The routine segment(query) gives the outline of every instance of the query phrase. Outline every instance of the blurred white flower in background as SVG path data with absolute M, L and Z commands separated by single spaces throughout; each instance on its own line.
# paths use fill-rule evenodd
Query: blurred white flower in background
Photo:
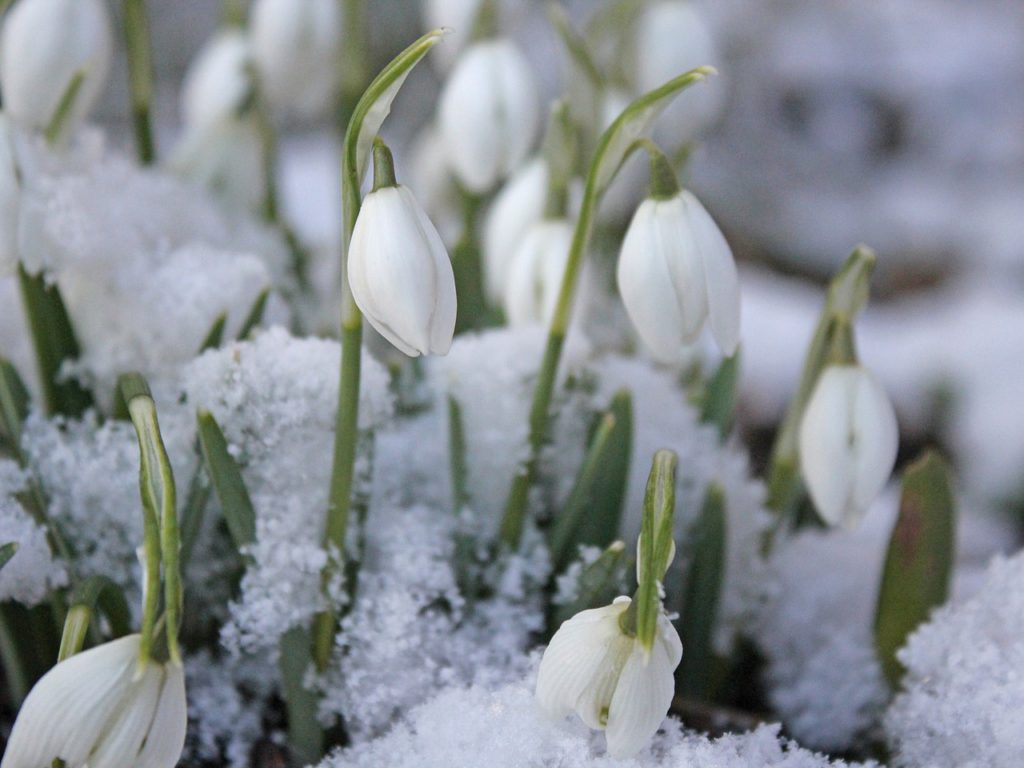
M 509 326 L 516 327 L 536 323 L 549 323 L 554 312 L 566 267 L 574 229 L 572 223 L 566 219 L 544 219 L 532 225 L 517 248 L 507 269 L 504 305 Z
M 335 0 L 257 0 L 251 10 L 250 37 L 253 57 L 263 95 L 275 111 L 311 118 L 326 114 L 333 104 L 339 83 L 342 34 L 341 4 Z
M 28 127 L 41 130 L 49 126 L 76 77 L 82 77 L 63 125 L 62 135 L 68 135 L 84 120 L 95 104 L 106 83 L 113 53 L 112 33 L 105 3 L 100 0 L 20 0 L 11 9 L 4 21 L 0 45 L 0 86 L 3 90 L 3 109 L 16 121 Z
M 470 192 L 487 192 L 518 167 L 527 156 L 537 131 L 539 116 L 539 97 L 536 82 L 527 59 L 509 39 L 500 38 L 476 42 L 463 53 L 449 77 L 440 96 L 439 123 L 451 166 L 459 180 Z

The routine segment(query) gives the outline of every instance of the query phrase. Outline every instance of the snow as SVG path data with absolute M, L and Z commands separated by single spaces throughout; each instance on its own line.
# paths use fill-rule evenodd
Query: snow
M 881 497 L 854 531 L 807 529 L 776 545 L 766 576 L 764 600 L 750 630 L 765 659 L 770 702 L 794 737 L 812 747 L 839 751 L 861 744 L 871 736 L 890 696 L 875 655 L 872 630 L 882 564 L 897 509 L 897 494 L 891 491 Z M 977 577 L 993 554 L 1004 550 L 1013 537 L 1006 523 L 967 508 L 958 517 L 957 566 L 954 578 L 953 599 L 962 599 L 977 588 Z
M 12 461 L 0 458 L 0 547 L 14 542 L 19 546 L 13 557 L 0 568 L 0 601 L 15 600 L 30 607 L 42 601 L 50 591 L 67 583 L 67 573 L 63 563 L 56 561 L 51 552 L 45 529 L 29 515 L 15 496 L 26 490 L 27 475 Z
M 408 712 L 405 720 L 384 737 L 336 752 L 321 763 L 319 768 L 445 768 L 486 764 L 492 768 L 526 768 L 543 765 L 564 768 L 654 768 L 658 766 L 686 766 L 692 768 L 851 768 L 858 764 L 829 760 L 788 743 L 779 736 L 779 726 L 766 725 L 746 734 L 731 734 L 716 740 L 684 731 L 675 720 L 666 720 L 662 731 L 635 759 L 615 760 L 604 754 L 603 736 L 591 731 L 577 719 L 551 720 L 542 713 L 534 698 L 532 679 L 528 677 L 494 689 L 479 685 L 444 689 L 426 703 Z
M 885 724 L 896 766 L 927 766 L 931 768 L 975 768 L 1018 765 L 1024 748 L 1024 554 L 993 562 L 979 591 L 972 598 L 938 610 L 927 623 L 914 632 L 898 657 L 908 670 L 901 690 L 886 716 Z

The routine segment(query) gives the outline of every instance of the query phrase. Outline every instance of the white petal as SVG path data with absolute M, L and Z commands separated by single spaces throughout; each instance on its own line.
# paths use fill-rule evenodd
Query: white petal
M 138 760 L 138 768 L 174 768 L 180 757 L 184 746 L 187 724 L 187 711 L 184 672 L 181 666 L 171 663 L 166 666 L 166 675 L 159 701 L 149 734 Z
M 182 84 L 181 95 L 181 109 L 186 128 L 190 131 L 205 131 L 220 123 L 237 119 L 239 110 L 251 92 L 252 82 L 248 73 L 250 58 L 249 45 L 246 37 L 241 31 L 232 29 L 221 32 L 207 41 L 189 67 Z
M 435 278 L 435 294 L 433 298 L 434 307 L 429 324 L 429 354 L 447 355 L 452 343 L 457 314 L 457 300 L 455 280 L 452 264 L 446 248 L 437 230 L 430 219 L 409 190 L 404 187 L 399 187 L 403 194 L 409 201 L 410 206 L 415 212 L 423 240 L 427 245 L 432 262 Z
M 89 758 L 89 764 L 106 768 L 134 768 L 153 721 L 164 676 L 163 665 L 149 663 L 140 679 L 133 681 L 116 715 L 106 724 L 103 735 Z
M 681 657 L 681 645 L 672 626 L 666 631 L 663 627 L 649 655 L 636 642 L 623 668 L 611 704 L 606 732 L 609 754 L 616 759 L 628 758 L 640 751 L 658 729 L 669 709 L 674 692 L 674 671 Z
M 727 356 L 734 354 L 739 344 L 740 324 L 740 298 L 738 274 L 733 255 L 728 244 L 717 225 L 699 201 L 685 190 L 682 194 L 686 205 L 687 215 L 703 267 L 706 287 L 707 305 L 711 328 L 716 341 L 723 354 Z
M 532 226 L 516 252 L 509 269 L 505 298 L 505 310 L 508 323 L 514 327 L 550 322 L 557 301 L 573 236 L 572 226 L 564 219 L 545 219 Z
M 24 701 L 13 728 L 0 768 L 37 768 L 50 765 L 54 759 L 61 758 L 72 768 L 84 765 L 104 727 L 121 705 L 134 673 L 139 645 L 139 635 L 131 635 L 82 652 L 55 666 L 37 682 Z
M 545 651 L 538 673 L 536 695 L 541 708 L 554 717 L 563 717 L 575 709 L 580 698 L 594 680 L 606 658 L 609 644 L 623 635 L 617 621 L 628 606 L 628 599 L 604 607 L 583 611 L 561 625 Z
M 518 246 L 531 226 L 539 221 L 543 215 L 548 181 L 548 169 L 543 159 L 537 157 L 515 173 L 496 196 L 486 217 L 483 239 L 485 282 L 488 299 L 494 304 L 500 304 L 504 294 L 510 264 Z
M 865 369 L 861 369 L 854 395 L 853 439 L 855 456 L 852 506 L 853 514 L 844 518 L 844 525 L 850 526 L 855 524 L 874 501 L 891 476 L 898 450 L 899 435 L 895 412 L 886 392 L 875 376 Z
M 620 629 L 606 642 L 604 655 L 594 671 L 589 683 L 579 696 L 574 706 L 575 710 L 584 723 L 595 729 L 604 729 L 607 725 L 612 701 L 624 667 L 636 643 L 635 638 L 624 634 Z

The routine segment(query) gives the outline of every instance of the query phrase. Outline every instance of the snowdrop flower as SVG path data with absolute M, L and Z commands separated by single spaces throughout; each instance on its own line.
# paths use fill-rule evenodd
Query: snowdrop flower
M 893 407 L 883 387 L 870 372 L 858 365 L 830 365 L 822 373 L 804 411 L 799 432 L 800 467 L 811 497 L 820 515 L 829 524 L 851 527 L 859 521 L 890 477 L 895 462 L 898 445 L 898 428 Z
M 533 224 L 541 220 L 545 209 L 549 179 L 549 171 L 545 161 L 538 157 L 528 163 L 515 172 L 495 197 L 486 218 L 483 235 L 484 273 L 487 296 L 493 304 L 500 304 L 503 300 L 510 265 L 520 243 Z
M 509 325 L 515 327 L 538 323 L 548 323 L 551 319 L 556 305 L 566 266 L 573 236 L 573 226 L 566 218 L 542 219 L 531 227 L 517 249 L 508 268 L 504 305 Z
M 695 4 L 686 0 L 664 0 L 650 5 L 640 17 L 637 24 L 636 50 L 643 53 L 638 57 L 637 88 L 642 93 L 647 92 L 683 73 L 702 65 L 715 65 L 720 63 L 720 56 L 712 33 L 700 11 Z M 691 89 L 681 95 L 666 110 L 657 135 L 678 144 L 689 140 L 716 117 L 722 106 L 723 96 L 720 83 L 716 80 L 702 87 Z
M 610 606 L 583 611 L 562 624 L 546 649 L 539 668 L 536 691 L 539 704 L 551 716 L 561 718 L 575 711 L 590 728 L 605 729 L 609 754 L 616 758 L 628 758 L 637 753 L 658 729 L 670 706 L 674 691 L 674 671 L 682 658 L 682 647 L 678 634 L 664 613 L 660 614 L 653 646 L 646 650 L 636 637 L 623 631 L 621 621 L 631 602 L 630 597 L 618 597 Z
M 112 35 L 105 3 L 100 0 L 19 0 L 8 13 L 0 39 L 0 86 L 3 92 L 4 108 L 15 121 L 41 131 L 49 126 L 70 85 L 79 74 L 83 77 L 63 128 L 68 134 L 83 121 L 94 105 L 106 82 L 113 53 Z
M 486 192 L 523 162 L 533 141 L 539 117 L 536 85 L 528 62 L 510 40 L 498 38 L 475 43 L 460 57 L 440 96 L 440 127 L 452 168 L 458 178 L 472 192 Z
M 207 42 L 189 67 L 183 82 L 181 97 L 181 109 L 186 132 L 199 133 L 229 121 L 238 119 L 245 105 L 252 97 L 253 85 L 249 69 L 251 63 L 249 45 L 243 33 L 236 29 L 227 29 L 217 34 Z
M 53 667 L 32 689 L 18 714 L 0 768 L 40 768 L 60 759 L 67 768 L 94 766 L 105 768 L 174 768 L 182 752 L 187 724 L 184 672 L 180 664 L 149 662 L 139 667 L 140 635 L 133 634 L 77 654 Z
M 640 337 L 658 359 L 668 361 L 677 359 L 681 346 L 696 340 L 706 320 L 710 320 L 711 332 L 724 355 L 732 355 L 739 344 L 740 300 L 737 269 L 729 246 L 714 221 L 698 200 L 689 191 L 681 191 L 667 198 L 649 197 L 637 209 L 624 239 L 617 268 L 618 286 L 624 305 Z
M 348 276 L 353 297 L 359 308 L 377 331 L 406 355 L 447 354 L 453 338 L 457 307 L 454 273 L 445 247 L 436 229 L 409 189 L 395 183 L 390 152 L 379 141 L 374 149 L 375 187 L 363 202 L 353 232 L 348 255 Z
M 253 60 L 257 70 L 262 91 L 271 106 L 283 112 L 293 112 L 308 119 L 324 112 L 332 105 L 338 82 L 341 30 L 341 4 L 336 0 L 257 0 L 252 9 L 250 32 Z

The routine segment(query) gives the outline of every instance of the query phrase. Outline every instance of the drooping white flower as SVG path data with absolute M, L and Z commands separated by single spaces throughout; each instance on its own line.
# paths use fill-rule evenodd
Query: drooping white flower
M 805 408 L 799 431 L 799 453 L 801 470 L 812 500 L 823 519 L 830 524 L 851 527 L 859 521 L 891 476 L 898 449 L 898 427 L 893 407 L 883 387 L 870 372 L 858 365 L 830 365 L 823 371 Z
M 0 768 L 37 768 L 50 765 L 59 758 L 67 768 L 87 768 L 91 766 L 107 768 L 173 768 L 180 757 L 184 743 L 187 719 L 184 673 L 180 664 L 148 662 L 140 669 L 138 660 L 140 637 L 136 633 L 75 655 L 52 668 L 32 689 L 22 706 L 11 734 Z
M 719 50 L 713 35 L 699 8 L 688 0 L 662 0 L 648 6 L 638 19 L 636 36 L 636 50 L 643 54 L 638 56 L 637 87 L 641 93 L 650 91 L 671 79 L 699 66 L 720 64 Z M 723 101 L 722 83 L 717 78 L 698 88 L 690 89 L 681 94 L 665 111 L 655 135 L 674 144 L 689 140 L 717 116 Z
M 257 70 L 262 92 L 274 110 L 295 113 L 303 117 L 314 117 L 324 113 L 332 106 L 339 79 L 339 60 L 342 35 L 341 4 L 336 0 L 257 0 L 251 9 L 250 36 L 253 60 Z
M 564 274 L 573 237 L 573 226 L 567 219 L 542 219 L 529 229 L 516 251 L 507 270 L 507 281 L 504 297 L 504 305 L 508 324 L 513 327 L 550 322 L 556 305 Z
M 453 269 L 445 247 L 436 229 L 408 188 L 400 185 L 383 187 L 370 193 L 363 202 L 352 236 L 348 257 L 348 275 L 353 296 L 358 306 L 375 329 L 403 353 L 410 356 L 448 353 L 453 338 L 457 304 Z
M 64 133 L 69 133 L 83 121 L 91 110 L 106 83 L 113 52 L 112 35 L 105 3 L 100 0 L 19 0 L 7 15 L 0 40 L 0 84 L 2 88 L 4 109 L 15 121 L 41 131 L 49 126 L 74 79 L 81 73 L 82 80 L 66 118 Z
M 510 265 L 519 245 L 532 226 L 542 218 L 546 202 L 549 174 L 546 162 L 538 157 L 523 166 L 512 175 L 495 197 L 484 223 L 483 243 L 485 287 L 489 300 L 494 304 L 500 304 L 504 295 Z
M 710 215 L 692 194 L 685 190 L 667 199 L 648 198 L 637 209 L 623 242 L 617 269 L 618 286 L 624 305 L 638 333 L 657 358 L 668 361 L 677 358 L 681 345 L 694 342 L 708 319 L 713 335 L 724 355 L 733 355 L 739 342 L 740 306 L 738 275 L 730 247 Z
M 630 597 L 619 597 L 609 606 L 583 611 L 561 625 L 545 651 L 538 673 L 536 696 L 541 707 L 553 717 L 564 717 L 574 710 L 589 727 L 605 730 L 609 754 L 616 758 L 627 758 L 637 753 L 658 729 L 670 706 L 674 691 L 674 671 L 682 658 L 682 646 L 677 632 L 663 612 L 659 617 L 657 631 L 652 648 L 647 649 L 634 637 L 624 631 L 619 621 L 631 603 Z
M 253 84 L 250 72 L 251 58 L 249 43 L 243 33 L 236 29 L 225 29 L 206 42 L 187 70 L 182 86 L 181 97 L 181 111 L 186 132 L 201 132 L 230 120 L 237 119 L 242 108 L 252 96 Z
M 528 153 L 537 130 L 539 111 L 536 85 L 528 61 L 510 40 L 499 38 L 477 42 L 467 49 L 455 66 L 440 96 L 439 124 L 453 170 L 459 179 L 471 192 L 486 192 L 521 164 Z

